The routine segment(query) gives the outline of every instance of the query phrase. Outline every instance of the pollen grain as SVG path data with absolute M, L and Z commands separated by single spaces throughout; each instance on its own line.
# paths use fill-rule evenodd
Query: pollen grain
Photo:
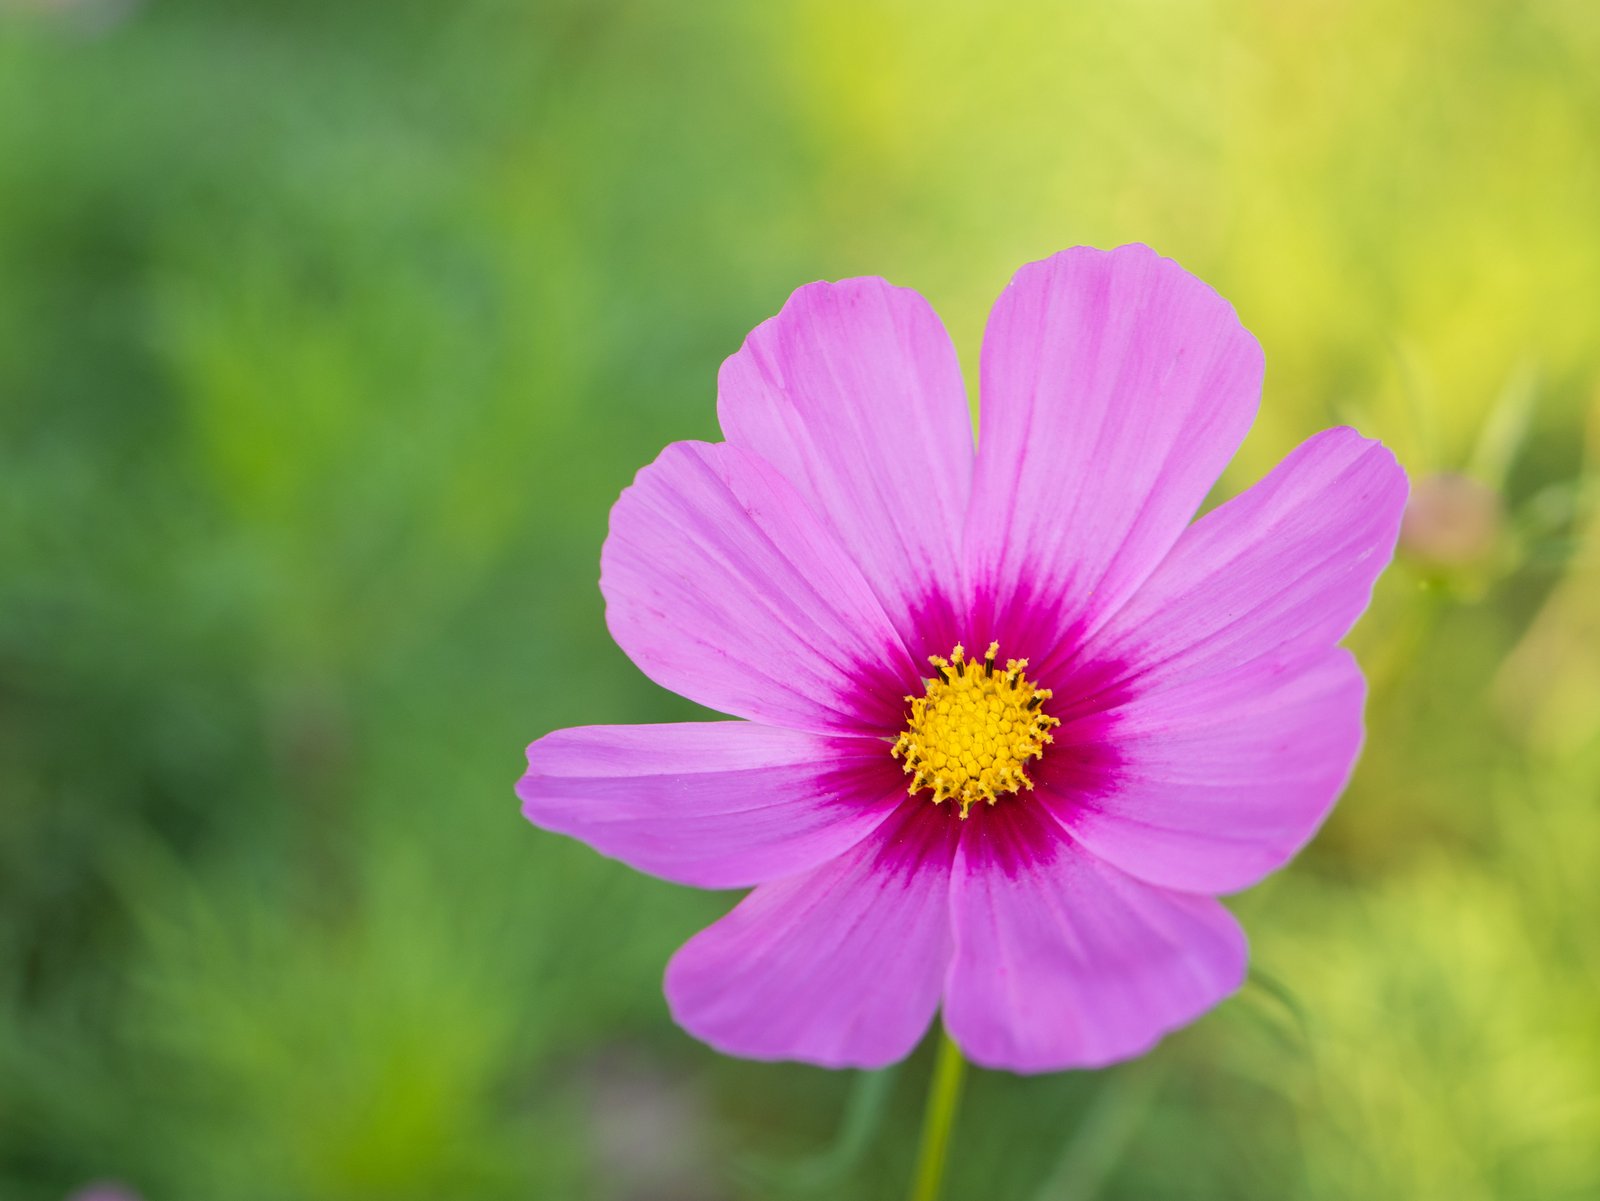
M 905 697 L 911 707 L 907 725 L 890 751 L 910 777 L 909 795 L 931 790 L 934 803 L 950 800 L 960 804 L 962 819 L 979 800 L 993 805 L 1001 796 L 1034 787 L 1023 768 L 1028 760 L 1041 758 L 1044 746 L 1052 741 L 1049 730 L 1061 723 L 1043 712 L 1042 703 L 1052 698 L 1051 690 L 1036 688 L 1024 675 L 1027 659 L 1008 660 L 1003 671 L 996 668 L 997 643 L 991 643 L 982 661 L 967 660 L 962 646 L 956 645 L 949 658 L 930 656 L 937 675 L 925 681 L 925 695 Z

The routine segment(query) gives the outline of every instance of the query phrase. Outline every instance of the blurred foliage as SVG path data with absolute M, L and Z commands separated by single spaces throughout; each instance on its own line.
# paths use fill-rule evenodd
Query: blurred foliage
M 610 499 L 670 439 L 713 436 L 716 365 L 802 281 L 870 272 L 921 288 L 945 314 L 972 375 L 985 308 L 1016 265 L 1074 243 L 1152 242 L 1230 296 L 1268 351 L 1267 400 L 1229 491 L 1326 423 L 1349 419 L 1395 447 L 1430 496 L 1354 642 L 1374 681 L 1367 757 L 1326 833 L 1293 869 L 1241 899 L 1260 973 L 1242 995 L 1135 1066 L 1037 1079 L 979 1073 L 958 1129 L 953 1196 L 1034 1199 L 1590 1198 L 1600 1193 L 1600 642 L 1595 510 L 1600 490 L 1600 141 L 1600 10 L 1583 0 L 1512 4 L 1138 0 L 1120 6 L 808 4 L 0 0 L 0 1198 L 51 1201 L 94 1179 L 122 1181 L 152 1201 L 403 1201 L 408 1198 L 885 1196 L 906 1178 L 928 1060 L 868 1085 L 809 1068 L 724 1062 L 671 1027 L 658 988 L 669 950 L 729 902 L 652 882 L 522 824 L 511 790 L 523 744 L 556 725 L 683 718 L 692 707 L 649 686 L 607 640 L 594 578 Z

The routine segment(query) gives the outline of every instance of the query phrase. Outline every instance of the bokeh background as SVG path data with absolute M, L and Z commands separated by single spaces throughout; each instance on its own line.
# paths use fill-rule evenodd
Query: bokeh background
M 1401 555 L 1352 641 L 1374 684 L 1365 760 L 1324 835 L 1291 869 L 1236 901 L 1256 948 L 1246 990 L 1142 1062 L 1099 1073 L 973 1079 L 956 1136 L 951 1196 L 992 1199 L 1576 1199 L 1600 1196 L 1600 8 L 1586 1 L 1185 0 L 945 5 L 879 0 L 779 4 L 365 0 L 0 0 L 0 1199 L 54 1201 L 101 1180 L 153 1201 L 884 1198 L 908 1177 L 929 1055 L 875 1076 L 724 1061 L 671 1026 L 658 987 L 669 951 L 733 900 L 652 882 L 522 822 L 511 789 L 527 742 L 558 725 L 683 719 L 693 708 L 649 684 L 607 639 L 595 577 L 610 501 L 667 440 L 714 437 L 715 369 L 803 281 L 873 273 L 922 290 L 944 314 L 972 377 L 986 308 L 1017 265 L 1068 245 L 1148 241 L 1218 286 L 1265 345 L 1264 411 L 1220 495 L 1238 490 L 1315 429 L 1348 420 L 1396 448 L 1418 488 Z

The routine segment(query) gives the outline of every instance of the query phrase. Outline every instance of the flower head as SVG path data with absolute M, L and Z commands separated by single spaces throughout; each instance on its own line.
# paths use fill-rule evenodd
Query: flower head
M 722 367 L 717 408 L 726 442 L 672 444 L 616 502 L 601 564 L 608 623 L 621 648 L 657 683 L 741 721 L 559 730 L 533 744 L 519 791 L 528 818 L 652 874 L 704 888 L 755 887 L 729 914 L 685 944 L 666 970 L 666 997 L 679 1024 L 719 1049 L 746 1057 L 877 1067 L 906 1055 L 940 1009 L 950 1034 L 976 1063 L 1026 1072 L 1098 1065 L 1137 1055 L 1238 988 L 1246 968 L 1245 937 L 1215 896 L 1247 887 L 1289 860 L 1323 821 L 1350 772 L 1362 738 L 1363 677 L 1339 646 L 1392 553 L 1407 487 L 1392 454 L 1346 428 L 1315 435 L 1254 487 L 1198 520 L 1192 518 L 1251 425 L 1259 398 L 1263 356 L 1228 304 L 1202 282 L 1140 245 L 1108 252 L 1077 248 L 1023 268 L 995 305 L 982 351 L 977 449 L 955 352 L 935 314 L 917 294 L 872 278 L 805 286 Z

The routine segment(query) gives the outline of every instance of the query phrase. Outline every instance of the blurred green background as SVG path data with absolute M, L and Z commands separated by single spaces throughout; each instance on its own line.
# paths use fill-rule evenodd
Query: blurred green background
M 1600 8 L 1589 2 L 1138 0 L 1113 6 L 658 3 L 0 0 L 0 1199 L 53 1201 L 99 1179 L 153 1201 L 893 1197 L 909 1173 L 928 1053 L 880 1077 L 724 1061 L 671 1026 L 658 987 L 668 953 L 732 900 L 659 884 L 523 823 L 512 791 L 525 743 L 559 725 L 684 718 L 693 708 L 647 683 L 608 640 L 595 580 L 610 501 L 667 440 L 714 436 L 715 369 L 803 281 L 873 273 L 922 290 L 945 315 L 971 377 L 987 306 L 1017 265 L 1069 245 L 1148 241 L 1219 287 L 1267 349 L 1264 412 L 1222 491 L 1237 490 L 1317 428 L 1348 420 L 1397 449 L 1419 489 L 1402 556 L 1353 639 L 1374 683 L 1365 761 L 1324 835 L 1292 869 L 1235 902 L 1253 936 L 1256 973 L 1242 994 L 1142 1062 L 1095 1074 L 973 1080 L 956 1135 L 951 1196 L 992 1199 L 1571 1199 L 1600 1197 L 1600 549 Z

